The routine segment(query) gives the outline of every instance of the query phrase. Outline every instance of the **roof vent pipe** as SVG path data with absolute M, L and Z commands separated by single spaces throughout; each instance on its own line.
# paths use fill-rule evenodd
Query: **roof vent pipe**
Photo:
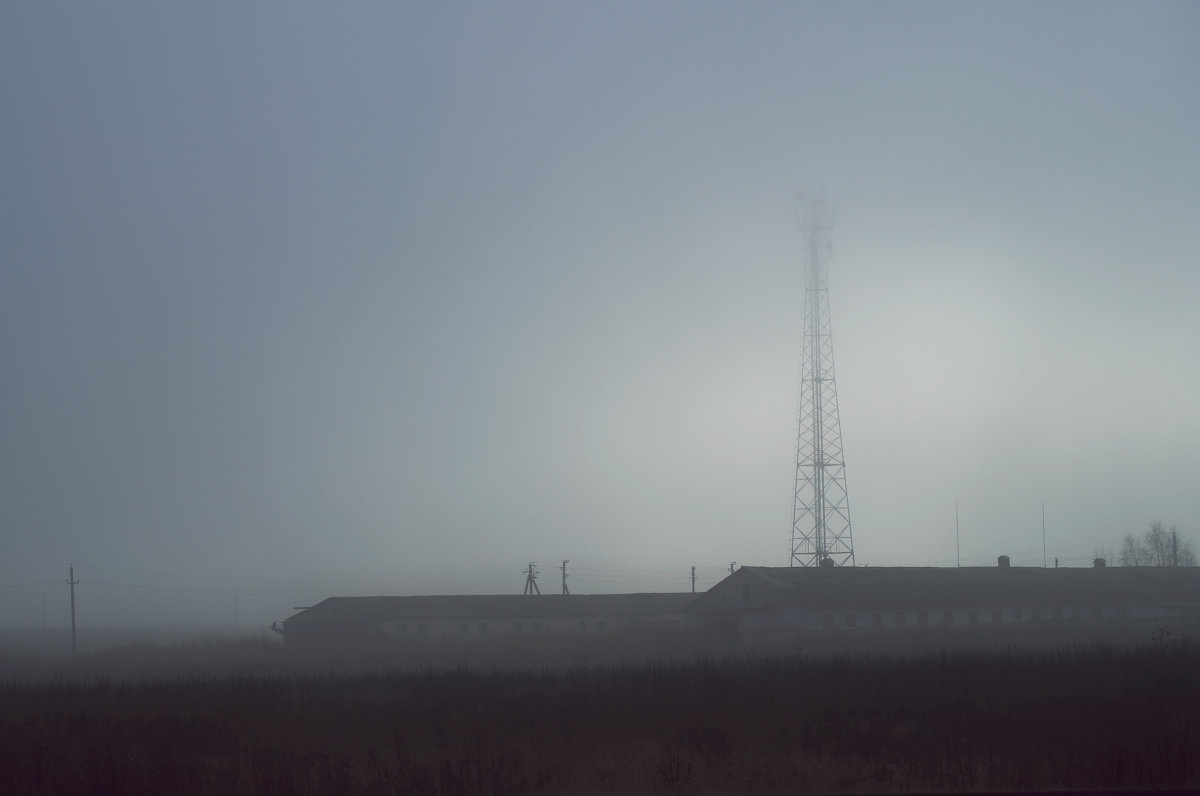
M 1000 555 L 997 560 L 998 567 L 1003 568 L 1010 568 L 1010 560 L 1009 556 L 1005 555 Z
M 1106 568 L 1106 559 L 1101 557 L 1094 559 L 1093 564 L 1095 568 Z

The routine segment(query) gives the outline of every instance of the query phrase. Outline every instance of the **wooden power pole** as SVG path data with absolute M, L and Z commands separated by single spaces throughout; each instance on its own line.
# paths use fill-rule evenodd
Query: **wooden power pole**
M 78 582 L 74 576 L 72 564 L 69 569 L 70 603 L 71 627 L 71 638 L 72 658 L 76 655 L 77 646 L 76 645 L 76 622 L 75 599 L 75 586 Z

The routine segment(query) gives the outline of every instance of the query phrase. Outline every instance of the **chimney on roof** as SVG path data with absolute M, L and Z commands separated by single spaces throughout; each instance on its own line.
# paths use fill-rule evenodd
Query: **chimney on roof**
M 1009 556 L 1005 555 L 1000 555 L 997 560 L 998 566 L 1000 568 L 1010 568 L 1010 560 Z
M 826 556 L 820 560 L 819 564 L 820 568 L 832 568 L 836 565 L 832 558 Z
M 1095 568 L 1106 568 L 1106 559 L 1101 557 L 1094 559 L 1093 564 Z

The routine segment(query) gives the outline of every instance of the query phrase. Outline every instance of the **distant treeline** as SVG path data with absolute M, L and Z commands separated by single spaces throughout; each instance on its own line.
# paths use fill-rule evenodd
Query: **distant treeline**
M 457 670 L 197 678 L 164 682 L 51 682 L 0 685 L 0 792 L 7 794 L 563 794 L 760 793 L 1200 787 L 1200 647 L 1163 631 L 1137 647 L 1093 646 L 1041 651 L 945 652 L 921 656 L 784 656 L 521 671 Z

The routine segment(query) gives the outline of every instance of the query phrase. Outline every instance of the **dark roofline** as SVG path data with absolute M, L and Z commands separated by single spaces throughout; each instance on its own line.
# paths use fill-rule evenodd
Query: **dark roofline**
M 693 613 L 726 613 L 777 605 L 831 609 L 843 608 L 887 610 L 892 608 L 927 609 L 979 608 L 1039 605 L 1085 605 L 1176 602 L 1200 606 L 1200 568 L 1167 568 L 919 567 L 873 567 L 819 568 L 744 566 L 714 586 L 686 609 Z
M 330 597 L 284 621 L 305 621 L 318 618 L 371 621 L 536 619 L 541 618 L 644 617 L 668 614 L 679 614 L 700 595 L 689 593 L 632 593 L 634 594 L 455 595 Z

